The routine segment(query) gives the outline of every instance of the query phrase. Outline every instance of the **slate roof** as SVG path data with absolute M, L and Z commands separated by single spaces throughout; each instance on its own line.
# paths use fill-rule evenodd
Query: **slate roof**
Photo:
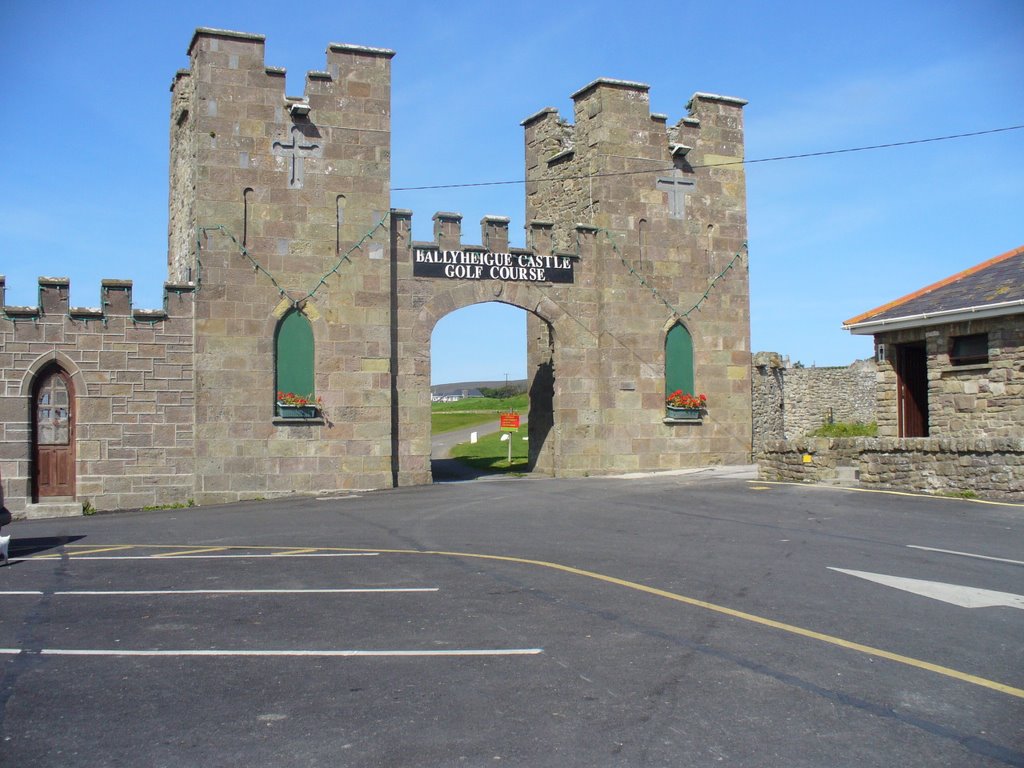
M 1019 303 L 1016 312 L 1024 313 L 1024 246 L 1021 246 L 910 294 L 845 321 L 843 326 L 851 330 L 855 326 L 920 318 L 923 324 L 934 324 L 959 311 L 976 310 L 995 310 L 1008 304 Z

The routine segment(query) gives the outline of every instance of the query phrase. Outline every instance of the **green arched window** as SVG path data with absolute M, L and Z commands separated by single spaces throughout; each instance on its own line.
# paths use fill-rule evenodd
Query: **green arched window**
M 315 403 L 314 364 L 314 342 L 312 328 L 308 319 L 300 311 L 290 311 L 278 325 L 275 338 L 275 386 L 276 398 L 279 403 L 282 399 L 282 395 L 292 395 Z M 278 415 L 307 415 L 286 411 L 279 404 Z
M 694 382 L 693 344 L 691 335 L 687 328 L 679 322 L 671 327 L 666 336 L 665 345 L 665 375 L 666 397 L 677 390 L 681 390 L 685 393 L 695 394 Z

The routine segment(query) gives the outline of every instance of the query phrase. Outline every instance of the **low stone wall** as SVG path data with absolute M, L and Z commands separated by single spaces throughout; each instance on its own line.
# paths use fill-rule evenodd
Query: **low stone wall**
M 960 494 L 970 492 L 984 498 L 1024 501 L 1024 438 L 973 439 L 925 438 L 906 439 L 884 438 L 805 438 L 768 442 L 758 457 L 760 479 L 802 482 L 848 482 L 859 487 L 899 489 L 938 494 Z

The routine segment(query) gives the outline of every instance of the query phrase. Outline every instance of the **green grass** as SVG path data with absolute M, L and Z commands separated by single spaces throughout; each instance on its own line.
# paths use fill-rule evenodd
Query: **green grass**
M 432 434 L 436 434 L 483 424 L 498 425 L 498 415 L 487 413 L 433 413 L 431 421 Z
M 510 398 L 499 399 L 479 397 L 467 398 L 453 402 L 442 402 L 432 403 L 432 411 L 436 413 L 442 412 L 465 411 L 479 411 L 498 412 L 504 410 L 515 410 L 526 411 L 529 406 L 529 396 L 524 393 Z
M 514 410 L 526 415 L 530 406 L 528 395 L 522 394 L 511 398 L 502 399 L 484 398 L 468 398 L 454 402 L 432 404 L 432 417 L 431 432 L 435 434 L 478 425 L 489 424 L 498 425 L 499 414 L 505 411 Z
M 510 433 L 512 444 L 512 464 L 508 463 L 508 443 L 500 440 L 501 431 L 482 436 L 477 443 L 461 443 L 452 448 L 450 456 L 479 470 L 495 472 L 526 471 L 528 466 L 528 442 L 522 439 L 527 431 L 523 429 L 516 433 Z
M 191 508 L 196 506 L 193 499 L 188 499 L 187 501 L 181 502 L 146 506 L 142 507 L 142 511 L 166 510 L 175 509 Z
M 831 424 L 826 424 L 809 434 L 813 437 L 873 437 L 877 436 L 877 424 L 873 422 L 867 424 L 861 423 L 844 423 L 838 422 Z

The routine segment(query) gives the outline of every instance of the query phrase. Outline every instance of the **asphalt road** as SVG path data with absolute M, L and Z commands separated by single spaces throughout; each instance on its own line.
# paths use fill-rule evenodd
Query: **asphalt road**
M 0 765 L 9 766 L 877 766 L 1024 766 L 1024 611 L 1014 597 L 1024 595 L 1024 507 L 753 482 L 714 472 L 635 479 L 508 479 L 341 496 L 12 523 L 12 565 L 0 569 Z M 878 583 L 893 576 L 918 581 Z

